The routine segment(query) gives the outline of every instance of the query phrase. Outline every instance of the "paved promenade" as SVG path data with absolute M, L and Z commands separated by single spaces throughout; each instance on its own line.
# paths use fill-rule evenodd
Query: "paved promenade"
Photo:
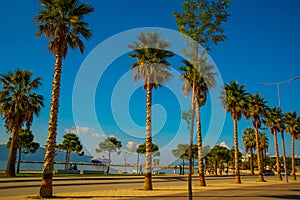
M 266 182 L 249 181 L 245 181 L 241 184 L 237 184 L 230 182 L 208 184 L 206 187 L 193 186 L 193 199 L 212 199 L 216 200 L 221 199 L 229 200 L 240 199 L 251 199 L 255 200 L 266 199 L 275 200 L 292 199 L 300 199 L 300 181 L 290 181 L 288 182 L 271 180 Z M 74 186 L 74 192 L 63 192 L 55 193 L 55 199 L 90 199 L 94 200 L 99 199 L 103 200 L 106 199 L 141 199 L 145 200 L 149 199 L 170 200 L 188 199 L 187 184 L 180 186 L 165 186 L 155 187 L 154 183 L 154 191 L 144 191 L 138 188 L 122 189 L 101 190 L 89 191 L 82 191 L 75 189 L 81 185 Z M 36 199 L 35 193 L 31 195 L 23 196 L 18 196 L 1 198 L 1 200 L 10 199 Z

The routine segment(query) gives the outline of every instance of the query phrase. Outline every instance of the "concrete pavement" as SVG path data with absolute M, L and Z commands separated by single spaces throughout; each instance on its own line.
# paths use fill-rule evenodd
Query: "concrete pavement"
M 279 199 L 300 199 L 300 181 L 290 181 L 288 182 L 271 180 L 266 182 L 248 181 L 242 181 L 242 184 L 236 184 L 225 180 L 224 183 L 217 183 L 209 184 L 205 187 L 193 186 L 193 193 L 194 199 L 259 199 L 270 199 L 274 200 Z M 95 191 L 86 191 L 80 192 L 76 191 L 76 187 L 80 187 L 80 185 L 76 185 L 73 192 L 66 192 L 54 193 L 55 197 L 54 199 L 100 199 L 102 200 L 107 199 L 161 199 L 159 200 L 168 199 L 188 199 L 187 184 L 180 186 L 167 186 L 155 187 L 154 183 L 154 190 L 150 191 L 144 191 L 138 188 L 124 189 L 99 190 Z M 2 199 L 24 199 L 28 200 L 28 198 L 33 199 L 37 197 L 34 194 L 29 196 L 24 196 L 1 198 Z

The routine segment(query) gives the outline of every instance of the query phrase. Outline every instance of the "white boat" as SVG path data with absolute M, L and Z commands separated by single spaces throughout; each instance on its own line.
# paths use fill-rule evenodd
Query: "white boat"
M 92 164 L 93 163 L 108 164 L 108 159 L 96 157 L 93 157 L 91 160 Z

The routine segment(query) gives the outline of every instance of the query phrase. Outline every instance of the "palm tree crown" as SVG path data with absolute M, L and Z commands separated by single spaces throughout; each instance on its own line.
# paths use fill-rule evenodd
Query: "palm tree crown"
M 181 61 L 186 65 L 179 67 L 179 70 L 183 71 L 183 73 L 180 78 L 183 79 L 184 83 L 182 89 L 185 95 L 187 96 L 191 91 L 193 84 L 195 84 L 194 87 L 195 98 L 198 100 L 199 106 L 203 106 L 205 104 L 206 100 L 206 95 L 210 88 L 214 88 L 215 86 L 215 77 L 217 74 L 216 72 L 212 72 L 215 66 L 213 65 L 208 64 L 208 60 L 204 53 L 200 56 L 197 56 L 197 61 L 193 64 L 187 60 L 185 60 Z
M 83 21 L 83 16 L 94 11 L 94 8 L 85 3 L 81 4 L 76 0 L 40 0 L 40 3 L 43 9 L 39 11 L 39 15 L 32 21 L 38 23 L 36 36 L 40 38 L 43 33 L 46 38 L 51 39 L 48 45 L 48 49 L 56 55 L 59 54 L 65 58 L 67 54 L 69 48 L 74 49 L 79 47 L 82 54 L 84 50 L 84 44 L 80 38 L 82 35 L 85 39 L 89 39 L 92 36 L 91 31 L 87 28 L 88 24 Z
M 284 128 L 284 116 L 280 108 L 273 107 L 275 108 L 267 108 L 266 111 L 263 116 L 263 123 L 265 124 L 266 128 L 271 128 L 271 134 L 274 134 L 274 131 L 279 132 L 283 130 Z
M 244 134 L 242 138 L 242 142 L 243 141 L 246 152 L 248 152 L 248 150 L 252 148 L 252 149 L 255 148 L 256 144 L 255 137 L 255 132 L 253 128 L 249 127 L 247 127 L 244 131 L 243 129 L 243 134 Z
M 237 81 L 236 81 L 229 84 L 225 84 L 224 90 L 222 92 L 222 96 L 220 97 L 224 106 L 226 111 L 231 113 L 232 118 L 235 120 L 240 120 L 242 116 L 242 113 L 245 113 L 246 110 L 247 100 L 248 93 L 246 92 L 245 87 L 244 85 L 239 85 Z
M 37 115 L 39 114 L 41 109 L 44 105 L 43 100 L 43 96 L 34 92 L 41 84 L 41 78 L 39 77 L 32 79 L 33 72 L 18 69 L 14 72 L 9 72 L 6 74 L 0 74 L 0 81 L 3 85 L 2 90 L 0 93 L 0 112 L 3 117 L 5 121 L 5 126 L 8 132 L 12 132 L 15 126 L 23 126 L 25 122 L 28 129 L 29 129 L 32 123 L 34 114 Z
M 144 33 L 142 31 L 138 37 L 138 42 L 134 42 L 127 46 L 135 52 L 129 55 L 130 58 L 135 58 L 138 60 L 134 63 L 133 63 L 130 69 L 132 70 L 137 69 L 133 79 L 136 83 L 140 79 L 142 79 L 144 83 L 145 90 L 149 84 L 150 89 L 160 87 L 164 83 L 168 81 L 171 76 L 170 69 L 170 63 L 165 59 L 175 55 L 171 52 L 164 49 L 168 48 L 171 44 L 166 40 L 161 40 L 161 34 L 154 32 Z
M 261 126 L 261 117 L 265 114 L 267 106 L 266 105 L 267 101 L 265 101 L 263 97 L 260 97 L 259 93 L 257 93 L 253 95 L 251 94 L 248 95 L 248 101 L 246 117 L 249 118 L 253 118 L 252 123 L 255 128 L 260 128 Z

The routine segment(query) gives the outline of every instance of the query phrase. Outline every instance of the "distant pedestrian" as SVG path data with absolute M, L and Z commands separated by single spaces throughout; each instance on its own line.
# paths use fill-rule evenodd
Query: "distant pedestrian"
M 183 169 L 181 165 L 179 166 L 180 168 L 180 173 L 178 174 L 183 175 L 183 173 L 182 169 Z
M 74 163 L 73 170 L 77 170 L 77 165 L 75 164 Z
M 73 168 L 72 164 L 70 164 L 69 169 L 70 170 L 74 169 Z
M 224 170 L 227 176 L 228 174 L 228 167 L 225 167 L 225 170 Z

